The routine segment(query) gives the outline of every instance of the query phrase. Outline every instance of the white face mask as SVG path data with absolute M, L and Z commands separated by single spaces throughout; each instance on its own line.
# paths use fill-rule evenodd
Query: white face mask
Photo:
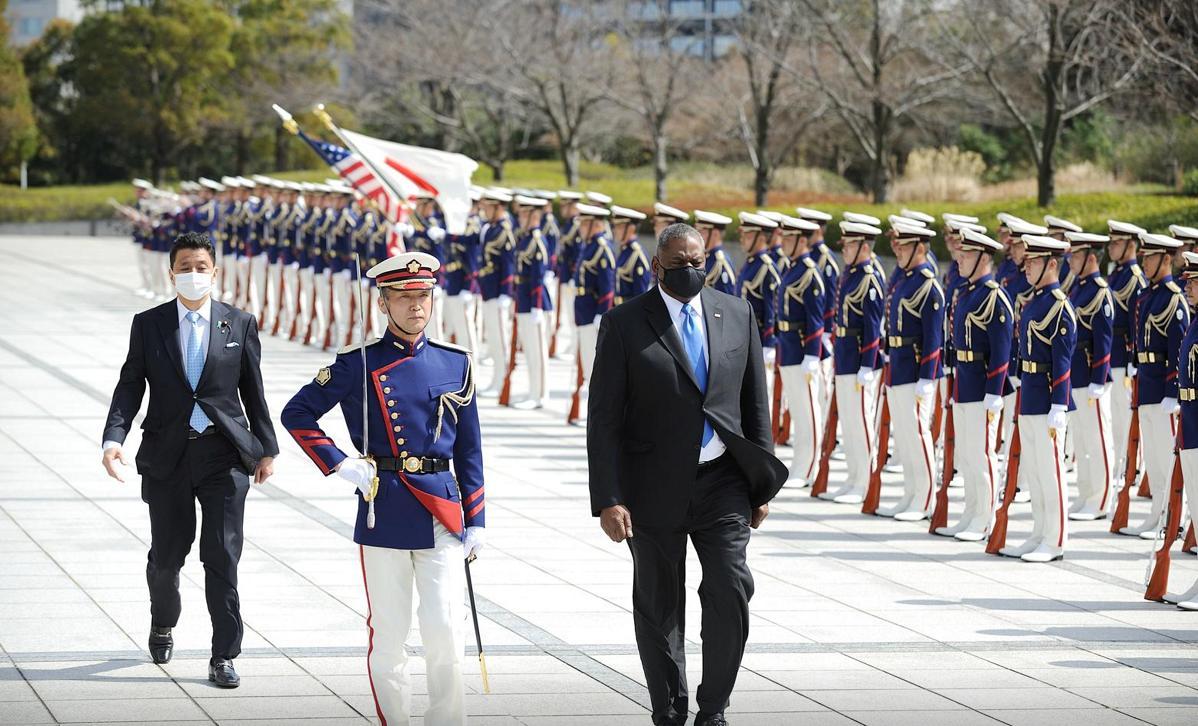
M 187 273 L 179 273 L 175 275 L 175 288 L 179 295 L 188 300 L 193 301 L 200 301 L 210 292 L 212 285 L 212 273 L 189 272 Z

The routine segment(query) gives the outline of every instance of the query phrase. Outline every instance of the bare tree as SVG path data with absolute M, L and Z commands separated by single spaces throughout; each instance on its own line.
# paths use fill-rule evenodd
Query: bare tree
M 1128 32 L 1127 39 L 1146 53 L 1150 62 L 1143 77 L 1145 89 L 1174 109 L 1198 122 L 1198 3 L 1193 0 L 1129 0 L 1119 6 L 1126 18 L 1124 26 Z
M 935 52 L 937 40 L 930 34 L 931 18 L 945 10 L 943 5 L 927 0 L 858 0 L 850 3 L 839 0 L 800 0 L 818 27 L 817 41 L 808 45 L 808 63 L 804 68 L 786 67 L 799 77 L 809 72 L 816 89 L 827 98 L 869 164 L 869 182 L 872 199 L 878 204 L 887 201 L 891 179 L 892 155 L 896 135 L 923 110 L 956 94 L 967 65 L 948 62 Z
M 683 34 L 681 20 L 669 13 L 667 0 L 634 3 L 624 0 L 619 5 L 615 54 L 618 66 L 611 78 L 613 84 L 608 97 L 612 102 L 637 116 L 642 122 L 652 152 L 656 200 L 663 201 L 667 199 L 668 154 L 671 143 L 669 126 L 681 99 L 690 95 L 699 76 L 700 67 L 694 50 L 701 49 L 702 37 Z
M 1127 28 L 1121 8 L 1122 0 L 965 0 L 962 7 L 968 22 L 956 25 L 966 31 L 963 35 L 946 32 L 942 35 L 980 75 L 994 94 L 1003 113 L 1013 120 L 1028 142 L 1037 169 L 1039 205 L 1048 206 L 1055 201 L 1055 153 L 1063 127 L 1070 120 L 1090 110 L 1130 87 L 1144 68 L 1149 46 L 1125 42 Z

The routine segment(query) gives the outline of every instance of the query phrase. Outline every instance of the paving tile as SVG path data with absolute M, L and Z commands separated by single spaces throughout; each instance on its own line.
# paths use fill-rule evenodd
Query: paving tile
M 24 700 L 20 701 L 8 701 L 0 702 L 0 723 L 11 724 L 31 724 L 56 723 L 55 719 L 43 704 L 36 700 Z
M 1001 722 L 984 714 L 968 710 L 954 710 L 932 711 L 908 710 L 904 711 L 848 711 L 843 714 L 864 726 L 995 726 Z
M 1167 713 L 1174 715 L 1179 715 L 1188 720 L 1162 720 L 1150 711 L 1150 718 L 1145 718 L 1109 709 L 1090 708 L 1068 710 L 1067 714 L 1059 711 L 1022 709 L 1004 710 L 986 710 L 985 714 L 1011 726 L 1054 726 L 1064 723 L 1086 724 L 1086 726 L 1141 726 L 1145 723 L 1154 724 L 1158 726 L 1179 726 L 1183 724 L 1193 724 L 1193 714 L 1186 715 L 1175 709 Z
M 142 721 L 165 722 L 177 720 L 198 720 L 204 718 L 204 714 L 194 702 L 187 698 L 145 699 L 128 699 L 116 700 L 104 699 L 57 701 L 47 701 L 46 705 L 56 720 L 63 723 L 90 723 L 128 721 Z
M 935 693 L 917 688 L 870 690 L 824 690 L 799 692 L 818 704 L 841 713 L 849 711 L 896 711 L 919 710 L 961 710 L 963 706 Z
M 1110 687 L 1102 686 L 1098 687 L 1066 689 L 1073 693 L 1097 703 L 1114 708 L 1144 708 L 1177 707 L 1192 709 L 1198 714 L 1198 690 L 1181 686 L 1163 687 Z
M 999 710 L 1007 708 L 1026 709 L 1087 709 L 1096 706 L 1094 702 L 1064 690 L 1047 687 L 1023 688 L 966 689 L 944 688 L 934 690 L 943 696 L 975 710 Z
M 280 720 L 329 717 L 352 718 L 357 715 L 344 700 L 334 695 L 321 696 L 260 696 L 196 697 L 195 701 L 207 715 L 216 720 L 229 719 L 276 719 Z

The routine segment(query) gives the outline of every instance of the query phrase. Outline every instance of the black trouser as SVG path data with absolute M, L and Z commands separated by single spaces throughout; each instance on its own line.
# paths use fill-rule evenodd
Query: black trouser
M 725 455 L 715 462 L 700 467 L 685 523 L 678 529 L 657 529 L 639 525 L 633 517 L 634 537 L 628 540 L 634 563 L 633 601 L 635 634 L 653 709 L 653 723 L 659 724 L 686 717 L 689 707 L 685 662 L 685 572 L 687 536 L 692 540 L 703 571 L 699 594 L 701 604 L 702 678 L 696 700 L 701 713 L 721 713 L 726 707 L 736 679 L 749 631 L 749 602 L 754 590 L 753 579 L 745 558 L 750 535 L 747 483 L 732 457 Z
M 180 616 L 179 574 L 195 538 L 195 501 L 199 500 L 202 516 L 200 535 L 200 557 L 205 569 L 205 594 L 213 628 L 212 653 L 214 657 L 233 658 L 240 654 L 243 630 L 237 591 L 237 565 L 242 552 L 244 504 L 251 483 L 237 450 L 222 434 L 216 434 L 189 441 L 175 470 L 169 477 L 160 480 L 143 477 L 142 497 L 149 507 L 152 537 L 146 573 L 150 596 L 152 625 L 174 628 Z

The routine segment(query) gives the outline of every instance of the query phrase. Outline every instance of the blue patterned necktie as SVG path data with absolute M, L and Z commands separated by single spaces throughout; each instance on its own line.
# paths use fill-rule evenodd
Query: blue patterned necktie
M 708 368 L 704 354 L 705 344 L 697 322 L 697 312 L 687 303 L 682 306 L 683 323 L 682 328 L 682 336 L 685 349 L 690 360 L 695 379 L 701 392 L 706 393 L 708 381 Z M 715 434 L 709 421 L 705 417 L 703 434 L 701 444 L 705 447 Z
M 192 324 L 186 354 L 186 375 L 193 391 L 196 390 L 204 365 L 204 359 L 202 347 L 202 329 L 199 324 L 200 315 L 195 311 L 189 311 L 185 317 Z M 196 403 L 191 414 L 189 424 L 192 429 L 198 432 L 204 431 L 211 423 L 210 419 L 206 416 L 201 407 Z

